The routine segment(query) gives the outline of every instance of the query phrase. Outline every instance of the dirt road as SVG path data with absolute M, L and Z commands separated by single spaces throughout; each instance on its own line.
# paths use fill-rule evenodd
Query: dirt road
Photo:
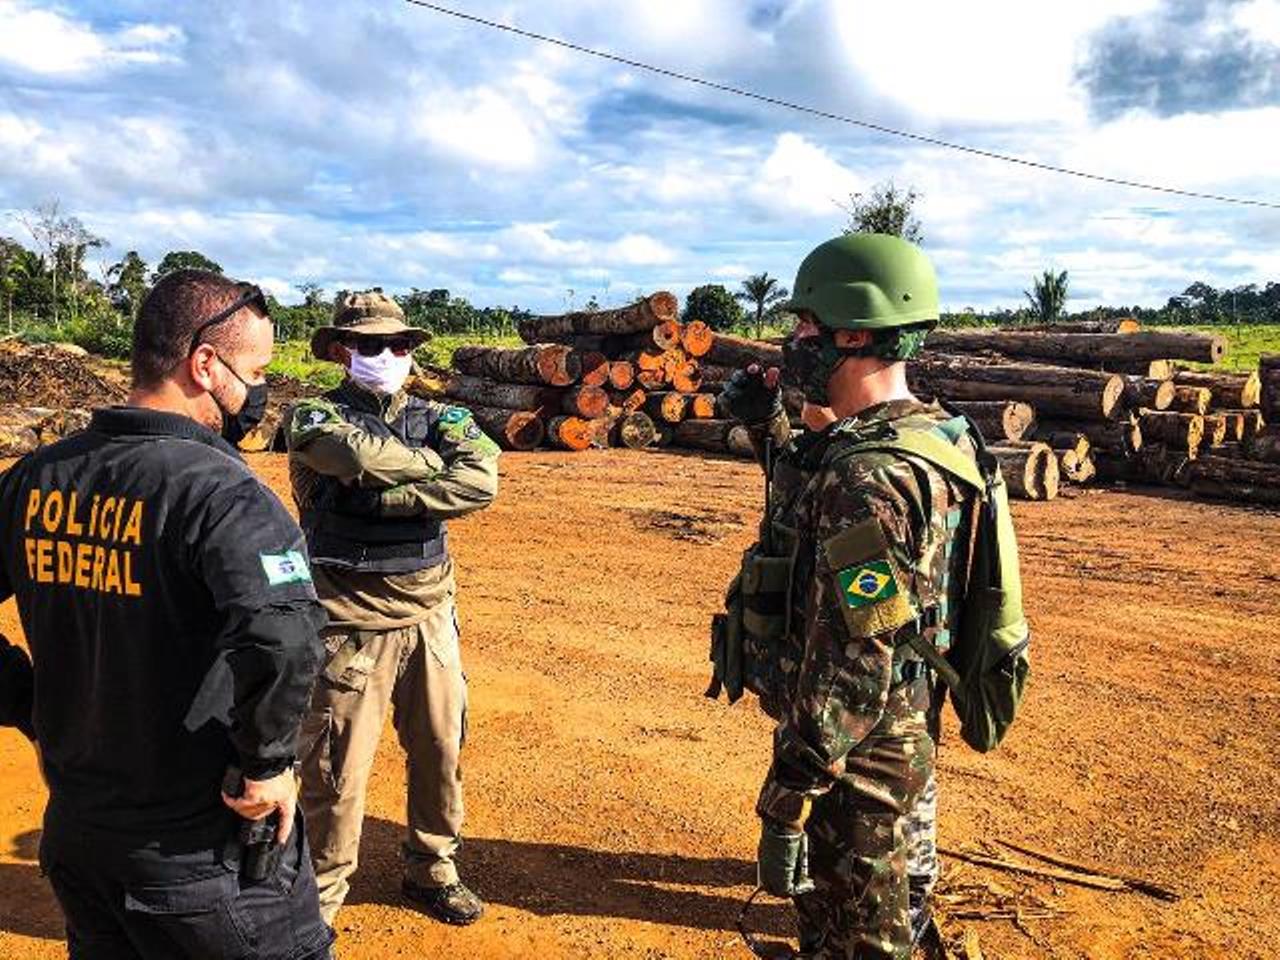
M 498 505 L 455 526 L 466 659 L 474 704 L 467 750 L 468 826 L 463 872 L 490 904 L 488 917 L 469 930 L 445 929 L 399 905 L 396 851 L 403 812 L 401 761 L 390 735 L 378 760 L 358 881 L 339 922 L 343 958 L 448 957 L 701 958 L 747 956 L 732 930 L 740 899 L 751 889 L 756 826 L 751 807 L 767 762 L 768 722 L 752 705 L 706 701 L 706 624 L 752 530 L 760 502 L 758 476 L 749 464 L 610 450 L 571 457 L 552 453 L 506 456 Z M 1280 515 L 1120 492 L 1094 492 L 1048 504 L 1017 504 L 1029 611 L 1035 633 L 1032 697 L 1005 747 L 984 759 L 951 738 L 941 758 L 943 839 L 952 848 L 1000 838 L 1027 841 L 1067 857 L 1163 881 L 1185 895 L 1177 904 L 1033 881 L 947 861 L 947 884 L 954 892 L 979 881 L 1028 906 L 1035 897 L 1055 907 L 1052 919 L 952 923 L 973 926 L 991 958 L 1270 958 L 1280 942 L 1274 883 L 1280 871 L 1280 811 L 1274 747 L 1280 732 Z M 58 913 L 32 859 L 43 798 L 29 747 L 13 731 L 0 731 L 0 959 L 62 957 Z M 770 904 L 756 922 L 775 937 L 789 932 L 786 910 Z M 263 456 L 254 465 L 287 498 L 282 459 Z M 0 629 L 17 632 L 12 604 L 4 605 Z

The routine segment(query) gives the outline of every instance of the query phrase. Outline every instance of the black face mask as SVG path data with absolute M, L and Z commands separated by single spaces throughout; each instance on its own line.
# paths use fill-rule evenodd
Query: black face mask
M 783 345 L 783 373 L 785 382 L 800 389 L 809 403 L 819 406 L 829 406 L 828 382 L 841 362 L 847 357 L 862 355 L 862 351 L 856 348 L 841 348 L 836 345 L 833 332 L 823 328 L 819 334 L 798 339 L 790 338 Z
M 232 413 L 222 406 L 215 395 L 213 398 L 222 415 L 221 436 L 234 446 L 257 427 L 265 415 L 268 398 L 268 383 L 249 384 L 224 360 L 219 356 L 219 360 L 228 371 L 246 387 L 246 398 L 239 411 Z

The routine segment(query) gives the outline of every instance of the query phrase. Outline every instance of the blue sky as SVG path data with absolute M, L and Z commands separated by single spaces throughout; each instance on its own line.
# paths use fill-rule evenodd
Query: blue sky
M 476 302 L 553 310 L 594 296 L 607 303 L 660 287 L 678 292 L 767 270 L 788 284 L 803 253 L 841 228 L 849 194 L 888 178 L 920 190 L 925 237 L 949 308 L 1016 305 L 1033 275 L 1046 268 L 1070 270 L 1075 310 L 1099 303 L 1156 305 L 1197 279 L 1223 286 L 1280 279 L 1280 212 L 1180 199 L 1028 171 L 746 101 L 474 26 L 398 1 L 163 3 L 155 0 L 67 3 L 0 0 L 0 215 L 55 197 L 110 243 L 109 260 L 135 248 L 153 262 L 168 249 L 196 248 L 290 301 L 303 281 L 326 287 L 447 288 Z M 913 131 L 1057 164 L 1198 190 L 1280 201 L 1280 0 L 1112 0 L 871 3 L 860 0 L 572 0 L 551 4 L 456 0 L 460 9 L 663 66 Z M 19 223 L 0 219 L 0 232 L 24 239 Z

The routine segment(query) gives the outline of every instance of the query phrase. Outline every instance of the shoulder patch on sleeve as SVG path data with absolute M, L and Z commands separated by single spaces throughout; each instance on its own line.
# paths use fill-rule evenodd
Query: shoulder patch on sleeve
M 312 578 L 305 558 L 300 551 L 291 550 L 281 554 L 260 554 L 260 559 L 270 587 L 299 582 L 311 582 Z
M 444 409 L 440 416 L 440 421 L 441 425 L 447 426 L 461 423 L 471 416 L 470 411 L 465 408 L 454 406 L 449 406 Z
M 827 567 L 834 582 L 842 615 L 852 636 L 866 637 L 896 629 L 911 621 L 915 616 L 908 591 L 894 560 L 880 523 L 875 518 L 867 518 L 850 526 L 823 542 L 822 547 Z

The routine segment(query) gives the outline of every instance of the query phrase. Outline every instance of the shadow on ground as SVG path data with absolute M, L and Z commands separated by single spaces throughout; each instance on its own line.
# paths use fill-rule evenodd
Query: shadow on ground
M 6 854 L 23 862 L 0 862 L 0 931 L 41 939 L 60 940 L 64 938 L 64 928 L 61 914 L 47 880 L 40 875 L 37 862 L 40 831 L 28 831 L 14 837 Z
M 487 838 L 466 839 L 459 861 L 464 881 L 489 903 L 506 905 L 540 916 L 566 915 L 625 919 L 707 930 L 734 931 L 742 903 L 740 891 L 754 886 L 755 864 L 740 859 L 687 857 L 674 853 L 619 853 L 558 844 Z M 385 819 L 367 818 L 361 845 L 361 861 L 347 903 L 403 904 L 399 891 L 400 875 L 399 850 L 405 827 Z M 757 901 L 750 914 L 751 930 L 776 938 L 794 935 L 793 911 L 789 904 Z M 739 888 L 732 894 L 711 893 L 688 888 Z

